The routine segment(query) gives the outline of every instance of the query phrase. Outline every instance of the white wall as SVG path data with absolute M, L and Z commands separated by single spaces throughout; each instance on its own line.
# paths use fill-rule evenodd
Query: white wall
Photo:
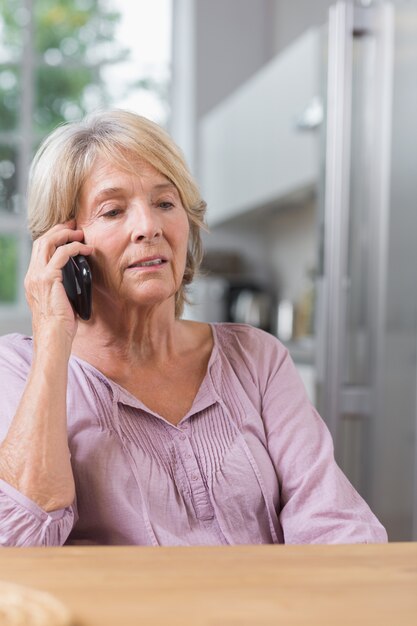
M 196 92 L 195 96 L 197 118 L 202 116 L 241 85 L 274 56 L 312 26 L 322 25 L 327 21 L 328 9 L 337 0 L 195 0 L 195 52 Z
M 274 28 L 274 14 L 276 2 L 272 0 L 197 0 L 195 6 L 196 89 L 196 103 L 197 119 L 203 115 L 232 92 L 266 63 L 274 54 L 273 34 Z
M 327 21 L 328 11 L 330 6 L 336 3 L 336 0 L 276 0 L 274 3 L 274 11 L 273 50 L 274 54 L 279 52 L 312 26 L 319 26 L 323 24 Z
M 196 134 L 199 121 L 203 116 L 226 98 L 256 73 L 279 52 L 311 26 L 323 24 L 327 21 L 328 8 L 337 0 L 173 0 L 173 99 L 170 125 L 169 129 L 174 139 L 184 151 L 192 171 L 198 176 L 198 148 Z

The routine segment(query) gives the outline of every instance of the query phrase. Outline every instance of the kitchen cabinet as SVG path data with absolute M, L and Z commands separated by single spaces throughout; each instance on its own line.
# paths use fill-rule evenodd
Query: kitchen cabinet
M 198 176 L 204 196 L 208 204 L 208 222 L 210 226 L 218 225 L 254 209 L 267 206 L 310 189 L 317 184 L 320 164 L 319 134 L 310 131 L 320 124 L 321 116 L 322 68 L 322 31 L 318 28 L 309 30 L 286 50 L 275 58 L 251 79 L 202 119 L 199 129 L 199 169 Z

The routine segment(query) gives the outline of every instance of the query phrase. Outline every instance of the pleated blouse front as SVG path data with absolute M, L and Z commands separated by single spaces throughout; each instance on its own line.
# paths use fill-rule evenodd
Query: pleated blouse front
M 57 545 L 81 542 L 105 544 L 168 545 L 201 545 L 275 543 L 321 543 L 386 541 L 385 531 L 334 462 L 331 438 L 324 423 L 310 403 L 286 349 L 273 336 L 245 325 L 212 324 L 214 346 L 205 377 L 191 409 L 176 426 L 150 410 L 134 396 L 87 363 L 75 357 L 70 360 L 68 394 L 68 432 L 77 497 L 73 507 L 50 514 L 0 480 L 0 512 L 10 523 L 0 522 L 0 542 L 4 545 Z M 29 337 L 10 335 L 0 341 L 0 371 L 7 400 L 1 415 L 0 435 L 14 414 L 30 366 L 32 343 Z M 12 528 L 12 521 L 25 528 L 23 544 Z M 5 368 L 5 359 L 14 360 L 15 368 Z

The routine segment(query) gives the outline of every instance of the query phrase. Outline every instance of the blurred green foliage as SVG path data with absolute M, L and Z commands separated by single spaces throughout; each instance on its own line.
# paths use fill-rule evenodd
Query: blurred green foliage
M 107 65 L 128 60 L 129 50 L 116 41 L 116 30 L 121 17 L 115 0 L 111 9 L 109 0 L 32 0 L 32 14 L 27 11 L 25 0 L 0 0 L 0 213 L 19 217 L 15 224 L 21 224 L 23 202 L 17 190 L 18 179 L 25 180 L 25 173 L 20 170 L 22 166 L 22 144 L 19 126 L 21 114 L 20 107 L 22 102 L 30 103 L 32 110 L 32 131 L 29 140 L 35 151 L 43 137 L 60 124 L 81 117 L 93 109 L 110 105 L 111 100 L 102 77 L 102 69 Z M 0 234 L 0 304 L 15 302 L 17 298 L 19 236 Z M 151 90 L 163 99 L 168 99 L 167 86 L 152 79 L 133 76 L 128 82 L 124 96 L 137 89 Z M 28 51 L 28 41 L 32 45 Z
M 41 138 L 62 122 L 80 117 L 90 109 L 108 104 L 106 89 L 100 77 L 100 66 L 122 60 L 129 53 L 115 42 L 115 31 L 120 15 L 117 11 L 111 11 L 99 0 L 33 0 L 33 42 L 34 88 L 35 96 L 33 116 L 35 137 Z M 9 130 L 16 127 L 18 116 L 19 65 L 22 61 L 24 30 L 29 18 L 21 0 L 0 0 L 0 130 Z
M 0 303 L 12 303 L 16 301 L 17 297 L 17 276 L 18 254 L 17 241 L 16 237 L 7 235 L 0 235 Z
M 108 97 L 99 69 L 105 64 L 120 61 L 127 57 L 128 52 L 115 42 L 115 31 L 120 16 L 118 12 L 108 10 L 108 4 L 97 0 L 33 0 L 33 13 L 29 14 L 22 0 L 0 0 L 0 211 L 10 215 L 15 212 L 20 146 L 19 128 L 20 106 L 22 99 L 22 68 L 26 69 L 26 81 L 31 81 L 33 88 L 28 95 L 32 102 L 32 139 L 34 151 L 44 136 L 61 123 L 80 117 L 93 108 L 108 105 Z M 19 238 L 8 234 L 0 234 L 0 303 L 13 303 L 17 300 Z M 32 47 L 29 53 L 25 46 L 29 32 L 32 32 Z
M 17 180 L 16 181 L 17 159 L 17 151 L 15 146 L 11 145 L 5 145 L 0 143 L 0 207 L 9 212 L 13 212 L 13 196 L 16 190 Z

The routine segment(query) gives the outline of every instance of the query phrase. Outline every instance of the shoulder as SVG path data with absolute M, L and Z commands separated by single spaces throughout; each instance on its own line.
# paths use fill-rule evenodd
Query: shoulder
M 0 366 L 5 366 L 10 369 L 14 368 L 23 370 L 26 373 L 31 364 L 33 351 L 33 345 L 32 338 L 28 336 L 16 333 L 0 336 Z
M 237 371 L 246 371 L 252 379 L 266 382 L 274 372 L 278 370 L 288 357 L 288 352 L 278 339 L 271 334 L 247 324 L 225 323 L 212 324 L 219 351 Z
M 238 352 L 242 356 L 249 354 L 253 360 L 259 358 L 263 360 L 269 355 L 276 357 L 283 356 L 288 352 L 278 339 L 271 334 L 267 332 L 247 324 L 229 323 L 212 324 L 219 345 L 225 350 Z

